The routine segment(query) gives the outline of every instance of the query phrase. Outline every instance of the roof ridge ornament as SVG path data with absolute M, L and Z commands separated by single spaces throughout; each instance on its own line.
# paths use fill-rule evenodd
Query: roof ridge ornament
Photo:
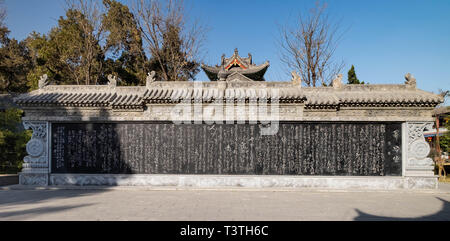
M 343 78 L 343 74 L 338 74 L 335 79 L 332 80 L 332 87 L 339 89 L 343 87 L 342 78 Z
M 151 72 L 147 74 L 146 81 L 146 87 L 149 88 L 154 81 L 155 83 L 155 79 L 156 73 L 155 71 L 151 71 Z
M 49 84 L 48 77 L 48 76 L 49 75 L 45 74 L 41 76 L 38 82 L 38 85 L 39 89 L 42 89 Z
M 218 73 L 218 80 L 221 81 L 225 81 L 228 75 L 226 71 L 225 70 L 224 66 L 222 65 L 221 69 Z
M 110 74 L 107 76 L 108 80 L 108 85 L 111 87 L 116 87 L 117 85 L 117 76 L 114 76 Z
M 411 73 L 407 73 L 405 76 L 406 82 L 405 80 L 405 85 L 410 88 L 416 88 L 416 79 Z
M 301 87 L 302 81 L 301 77 L 300 77 L 296 71 L 292 71 L 291 73 L 292 77 L 291 82 L 292 80 L 293 85 L 300 87 Z

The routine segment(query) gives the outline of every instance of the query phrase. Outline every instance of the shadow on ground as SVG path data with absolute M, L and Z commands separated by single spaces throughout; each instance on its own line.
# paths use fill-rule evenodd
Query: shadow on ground
M 43 214 L 47 215 L 50 213 L 65 211 L 72 209 L 90 206 L 94 204 L 84 204 L 82 205 L 69 205 L 54 207 L 45 207 L 28 209 L 24 210 L 0 212 L 0 218 L 12 218 L 12 217 L 16 218 L 19 216 L 24 218 L 27 216 L 34 216 Z
M 4 191 L 0 190 L 0 208 L 4 208 L 5 206 L 12 205 L 38 204 L 49 200 L 60 199 L 67 199 L 71 198 L 89 196 L 94 195 L 108 191 L 107 187 L 106 189 L 94 190 L 32 190 L 6 190 Z
M 353 220 L 358 221 L 450 221 L 450 202 L 440 198 L 436 198 L 443 202 L 441 210 L 434 214 L 420 217 L 410 218 L 386 217 L 388 216 L 378 216 L 365 213 L 358 209 L 354 209 L 358 214 L 358 216 Z
M 81 208 L 93 205 L 93 204 L 46 206 L 28 209 L 24 209 L 23 205 L 37 204 L 41 204 L 45 205 L 45 202 L 59 200 L 63 203 L 65 199 L 77 198 L 82 197 L 93 196 L 108 191 L 106 188 L 101 190 L 0 190 L 0 219 L 5 219 L 13 218 L 26 219 L 27 216 L 33 216 L 66 211 L 72 209 Z M 19 209 L 17 211 L 12 209 Z

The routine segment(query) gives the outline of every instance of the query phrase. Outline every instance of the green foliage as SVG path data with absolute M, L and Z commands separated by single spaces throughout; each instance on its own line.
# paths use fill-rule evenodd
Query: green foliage
M 112 56 L 105 61 L 105 72 L 117 75 L 122 81 L 122 85 L 134 85 L 145 84 L 145 79 L 146 75 L 149 71 L 148 61 L 143 48 L 143 44 L 140 30 L 134 16 L 126 5 L 124 5 L 114 0 L 104 0 L 103 3 L 107 10 L 107 11 L 102 20 L 102 24 L 107 32 L 108 36 L 104 50 L 106 53 L 110 52 Z
M 99 8 L 99 14 L 95 16 L 90 15 L 82 9 L 73 6 L 69 7 L 65 14 L 58 19 L 58 24 L 50 30 L 48 34 L 31 33 L 28 38 L 20 42 L 8 37 L 9 30 L 0 20 L 0 93 L 9 92 L 22 93 L 38 89 L 38 81 L 42 75 L 46 74 L 52 84 L 105 84 L 107 80 L 106 75 L 111 74 L 118 76 L 120 80 L 119 85 L 145 85 L 146 74 L 154 69 L 159 77 L 165 72 L 174 72 L 177 76 L 165 79 L 192 80 L 200 70 L 199 62 L 187 61 L 188 57 L 181 49 L 181 31 L 178 27 L 167 24 L 162 33 L 162 43 L 158 52 L 160 57 L 158 62 L 154 56 L 148 58 L 143 46 L 142 32 L 136 18 L 127 6 L 116 0 L 103 0 L 103 8 Z
M 9 36 L 10 31 L 6 26 L 4 22 L 6 16 L 6 12 L 3 6 L 3 1 L 0 0 L 0 93 L 20 92 L 24 92 L 28 91 L 26 74 L 31 68 L 31 61 L 24 41 L 20 42 L 14 39 L 10 39 Z
M 9 33 L 10 33 L 9 29 L 0 22 L 0 46 L 3 46 L 5 42 L 8 38 Z
M 6 17 L 6 9 L 4 7 L 4 1 L 2 0 L 0 0 L 0 40 L 5 38 L 4 37 L 9 33 L 9 31 L 6 27 L 4 22 Z
M 123 80 L 127 80 L 121 84 L 128 85 L 144 84 L 146 75 L 151 70 L 155 71 L 158 80 L 176 80 L 181 81 L 194 80 L 196 75 L 200 70 L 200 64 L 194 61 L 190 61 L 187 53 L 183 52 L 182 47 L 184 43 L 182 39 L 182 24 L 174 19 L 179 20 L 175 15 L 165 16 L 158 11 L 152 12 L 152 23 L 146 23 L 155 27 L 154 32 L 145 34 L 153 35 L 157 49 L 150 50 L 152 56 L 147 59 L 143 46 L 142 32 L 135 16 L 130 11 L 128 7 L 114 0 L 104 0 L 103 2 L 107 10 L 102 22 L 105 29 L 108 33 L 108 37 L 106 42 L 105 51 L 110 51 L 113 57 L 106 60 L 105 66 L 106 72 L 118 75 Z
M 15 109 L 13 108 L 11 109 L 7 109 L 3 112 L 0 112 L 0 121 L 1 125 L 0 126 L 0 130 L 6 130 L 14 132 L 19 132 L 20 130 L 21 117 L 23 113 L 23 111 L 19 109 Z
M 348 84 L 364 84 L 364 82 L 359 82 L 361 81 L 357 78 L 354 66 L 352 65 L 351 69 L 348 72 Z
M 0 27 L 0 93 L 20 92 L 24 92 L 28 91 L 27 82 L 27 72 L 32 68 L 32 64 L 25 41 L 20 42 L 14 39 L 11 39 L 8 37 L 9 31 L 6 27 Z
M 103 59 L 103 55 L 99 43 L 86 35 L 84 28 L 91 29 L 84 16 L 77 10 L 70 9 L 66 11 L 66 17 L 61 17 L 58 21 L 58 26 L 53 28 L 47 36 L 34 33 L 28 38 L 28 45 L 35 67 L 27 76 L 30 83 L 28 85 L 33 88 L 36 86 L 37 81 L 42 74 L 47 74 L 54 84 L 95 84 L 102 78 L 101 71 Z
M 0 153 L 2 153 L 0 156 L 0 173 L 15 173 L 19 172 L 22 167 L 22 161 L 26 154 L 26 144 L 32 136 L 31 131 L 20 129 L 21 122 L 22 110 L 16 109 L 8 109 L 4 112 L 0 112 Z
M 200 70 L 200 64 L 195 61 L 189 61 L 186 53 L 182 51 L 183 42 L 181 38 L 181 29 L 177 26 L 171 24 L 169 20 L 166 21 L 163 33 L 163 40 L 160 48 L 158 51 L 159 60 L 155 57 L 150 59 L 150 63 L 151 69 L 156 71 L 159 80 L 172 81 L 184 81 L 195 80 L 195 76 Z M 164 71 L 167 75 L 167 79 L 164 79 Z
M 440 136 L 439 144 L 440 144 L 441 151 L 443 151 L 449 153 L 450 153 L 450 117 L 448 114 L 444 119 L 445 121 L 445 125 L 444 125 L 447 130 L 447 132 L 442 136 Z
M 194 61 L 186 61 L 188 58 L 185 53 L 182 52 L 181 47 L 183 41 L 180 39 L 180 35 L 181 30 L 177 27 L 173 26 L 169 26 L 169 31 L 166 32 L 163 44 L 163 51 L 165 52 L 165 56 L 171 56 L 175 55 L 177 59 L 176 63 L 183 63 L 180 71 L 179 72 L 177 80 L 182 81 L 194 80 L 196 75 L 200 70 L 200 64 Z

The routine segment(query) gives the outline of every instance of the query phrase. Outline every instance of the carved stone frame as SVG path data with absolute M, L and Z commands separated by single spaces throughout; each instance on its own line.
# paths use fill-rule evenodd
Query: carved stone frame
M 23 125 L 25 129 L 32 129 L 33 132 L 32 137 L 26 146 L 27 156 L 25 156 L 24 161 L 22 172 L 21 172 L 19 177 L 19 181 L 21 185 L 48 185 L 49 166 L 50 166 L 49 160 L 50 154 L 49 146 L 50 132 L 49 123 L 44 121 L 24 121 Z
M 435 179 L 433 162 L 429 156 L 430 148 L 423 135 L 424 130 L 432 128 L 433 122 L 406 122 L 402 123 L 403 155 L 402 175 L 405 179 L 405 188 L 436 188 L 437 184 L 437 179 Z M 46 121 L 25 121 L 24 124 L 25 129 L 33 129 L 33 134 L 31 139 L 27 145 L 27 151 L 28 155 L 24 159 L 24 166 L 23 170 L 20 174 L 20 184 L 25 185 L 31 185 L 44 186 L 49 185 L 50 177 L 50 161 L 51 151 L 50 147 L 51 123 Z
M 407 122 L 404 124 L 405 134 L 404 139 L 405 147 L 404 172 L 404 176 L 434 176 L 434 163 L 432 159 L 428 157 L 430 152 L 430 148 L 429 144 L 425 140 L 423 132 L 426 130 L 430 130 L 433 126 L 433 122 Z

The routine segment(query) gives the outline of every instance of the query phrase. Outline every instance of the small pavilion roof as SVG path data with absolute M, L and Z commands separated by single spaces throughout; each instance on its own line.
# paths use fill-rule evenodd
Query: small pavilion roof
M 239 56 L 237 48 L 234 53 L 230 58 L 226 58 L 223 54 L 220 65 L 210 66 L 203 64 L 201 66 L 210 80 L 212 81 L 216 81 L 220 79 L 219 72 L 223 73 L 225 79 L 222 80 L 228 80 L 228 76 L 232 75 L 232 74 L 237 72 L 250 79 L 256 81 L 264 81 L 264 75 L 270 65 L 268 61 L 263 64 L 259 65 L 253 64 L 252 57 L 250 53 L 248 58 L 243 58 Z M 246 80 L 244 77 L 242 80 Z

